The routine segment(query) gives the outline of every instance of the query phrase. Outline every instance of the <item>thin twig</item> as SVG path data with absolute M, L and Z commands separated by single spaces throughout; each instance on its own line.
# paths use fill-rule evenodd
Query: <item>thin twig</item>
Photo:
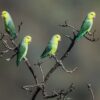
M 91 84 L 87 84 L 87 85 L 92 97 L 92 100 L 95 100 L 94 93 L 92 89 L 92 88 Z
M 28 59 L 26 58 L 24 58 L 24 60 L 26 64 L 33 76 L 35 80 L 35 83 L 38 84 L 38 80 L 35 74 L 34 73 L 34 72 L 30 63 Z
M 2 39 L 2 42 L 5 47 L 10 51 L 14 51 L 16 54 L 16 48 L 18 48 L 18 47 L 14 40 L 10 39 L 12 44 L 13 44 L 14 48 L 11 48 L 8 44 L 6 40 Z M 38 82 L 36 75 L 35 75 L 31 65 L 27 58 L 24 58 L 24 60 L 26 64 L 33 76 L 35 80 L 36 85 Z M 11 57 L 12 59 L 15 55 Z M 9 60 L 11 59 L 6 59 Z M 9 38 L 10 38 L 10 37 L 9 36 Z M 7 50 L 7 52 L 8 52 L 8 51 Z M 3 53 L 4 53 L 4 52 L 3 51 Z
M 59 64 L 59 66 L 61 66 L 63 70 L 67 73 L 74 73 L 72 72 L 77 71 L 75 70 L 79 67 L 76 67 L 72 70 L 70 70 L 66 69 L 63 63 L 62 64 L 62 60 L 58 60 L 56 56 L 53 56 L 53 58 L 57 61 L 55 62 Z
M 60 66 L 62 66 L 62 67 L 66 72 L 65 68 L 61 62 L 63 62 L 63 61 L 67 56 L 68 55 L 70 50 L 71 50 L 75 43 L 75 39 L 76 39 L 74 36 L 73 41 L 71 41 L 71 43 L 68 48 L 65 52 L 60 59 L 60 65 L 56 60 L 56 63 L 50 70 L 45 77 L 44 81 L 46 82 L 49 78 L 52 73 Z M 76 66 L 75 69 L 74 68 L 72 72 L 74 72 L 77 68 Z M 68 71 L 67 70 L 67 72 L 68 72 Z
M 93 36 L 93 38 L 92 39 L 87 37 L 86 34 L 84 37 L 88 40 L 92 42 L 95 42 L 99 40 L 99 38 L 96 39 L 94 36 L 95 32 L 96 34 L 96 30 L 95 29 L 92 33 L 90 32 L 86 33 L 89 34 L 91 36 Z M 67 23 L 67 21 L 65 21 L 65 24 L 61 25 L 58 26 L 65 27 L 67 27 L 65 28 L 69 27 L 76 31 L 78 33 L 80 31 L 73 26 Z M 72 39 L 72 38 L 66 35 L 68 38 Z
M 21 27 L 23 24 L 22 20 L 18 26 L 18 33 L 20 33 Z
M 44 82 L 44 73 L 41 65 L 45 62 L 39 62 L 34 64 L 35 66 L 39 66 L 42 76 L 42 80 L 43 78 L 42 82 Z
M 8 49 L 13 51 L 15 48 L 11 48 L 8 44 L 6 40 L 2 39 L 2 42 L 4 46 Z
M 42 81 L 44 82 L 44 73 L 41 65 L 39 65 L 39 67 L 41 71 L 43 79 Z
M 66 37 L 70 39 L 71 41 L 71 43 L 68 48 L 65 52 L 60 59 L 62 61 L 66 58 L 69 53 L 74 45 L 76 40 L 76 36 L 75 34 L 73 38 L 71 38 L 71 37 L 66 35 Z M 50 70 L 45 77 L 44 82 L 48 82 L 47 81 L 52 73 L 60 66 L 59 63 L 56 62 L 56 63 Z M 69 27 L 73 29 L 78 33 L 80 31 L 78 30 L 74 27 L 71 25 L 69 25 L 65 20 L 65 24 L 63 25 L 58 25 L 62 27 L 67 27 L 65 28 Z M 34 100 L 38 93 L 41 89 L 37 88 L 36 92 L 33 94 L 33 96 L 32 100 Z M 77 67 L 73 70 L 73 71 L 77 69 Z M 63 68 L 65 68 L 64 66 Z
M 54 90 L 52 94 L 50 95 L 48 95 L 46 91 L 41 91 L 45 94 L 43 94 L 45 99 L 47 99 L 57 97 L 66 96 L 72 92 L 74 89 L 75 91 L 75 87 L 73 83 L 69 86 L 69 88 L 65 90 L 61 90 L 57 92 L 57 91 Z
M 61 25 L 58 26 L 65 27 L 67 27 L 65 28 L 69 27 L 73 29 L 77 32 L 79 32 L 79 30 L 78 30 L 73 26 L 67 23 L 67 21 L 65 21 L 65 24 Z
M 29 91 L 30 89 L 31 87 L 31 89 L 37 87 L 43 88 L 41 87 L 45 84 L 43 83 L 34 85 L 33 84 L 31 85 L 26 85 L 22 87 L 23 89 Z
M 15 57 L 17 53 L 14 54 L 10 57 L 6 59 L 6 61 L 10 61 Z
M 9 49 L 2 51 L 0 51 L 0 55 L 1 57 L 5 54 L 9 52 Z
M 86 37 L 88 36 L 84 36 L 86 39 L 92 42 L 96 42 L 96 41 L 100 40 L 99 38 L 91 38 L 93 39 Z

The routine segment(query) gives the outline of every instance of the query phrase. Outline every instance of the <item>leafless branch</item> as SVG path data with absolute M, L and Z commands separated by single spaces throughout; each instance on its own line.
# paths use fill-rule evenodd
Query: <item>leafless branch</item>
M 35 81 L 35 85 L 27 85 L 22 87 L 24 90 L 29 91 L 31 90 L 29 89 L 34 89 L 32 88 L 37 89 L 34 92 L 32 99 L 33 100 L 37 99 L 36 98 L 36 97 L 41 90 L 42 92 L 42 94 L 45 99 L 53 98 L 57 97 L 57 100 L 62 100 L 60 99 L 64 100 L 65 97 L 75 89 L 75 87 L 73 83 L 70 85 L 68 89 L 65 89 L 58 91 L 53 90 L 52 94 L 50 95 L 48 95 L 47 91 L 45 89 L 45 85 L 49 78 L 52 73 L 59 67 L 61 67 L 64 71 L 68 73 L 72 73 L 76 71 L 78 67 L 76 67 L 72 70 L 70 70 L 66 69 L 66 68 L 63 63 L 64 59 L 66 58 L 73 47 L 76 41 L 76 35 L 74 31 L 73 33 L 73 37 L 70 36 L 65 34 L 63 35 L 65 36 L 71 40 L 71 42 L 68 48 L 60 58 L 59 61 L 56 56 L 53 56 L 53 58 L 54 58 L 56 62 L 55 64 L 50 70 L 44 78 L 44 72 L 43 72 L 41 64 L 44 62 L 36 64 L 33 65 L 37 66 L 38 65 L 41 71 L 43 78 L 43 83 L 42 81 L 39 85 L 38 81 L 37 76 L 36 76 L 32 67 L 33 67 L 30 63 L 28 59 L 26 58 L 24 58 L 24 61 L 28 68 L 31 73 L 32 74 Z M 10 35 L 9 38 L 10 39 L 13 46 L 13 48 L 9 46 L 9 43 L 8 45 L 7 40 L 4 40 L 4 36 L 5 36 L 7 35 L 2 33 L 1 35 L 1 39 L 0 39 L 5 47 L 6 49 L 5 51 L 1 51 L 0 53 L 1 57 L 3 54 L 10 52 L 8 51 L 13 51 L 16 53 L 9 58 L 5 60 L 9 61 L 16 55 L 18 48 L 18 46 L 14 40 L 10 38 Z M 71 28 L 78 33 L 80 31 L 78 30 L 74 27 L 71 25 L 67 23 L 67 22 L 66 20 L 64 25 L 58 25 L 62 27 L 67 27 L 65 28 L 69 27 Z M 86 39 L 93 42 L 94 41 L 95 41 L 99 40 L 94 38 L 94 34 L 95 32 L 89 34 L 92 34 L 93 38 L 91 39 L 86 36 L 84 36 Z M 94 95 L 93 91 L 91 87 L 91 84 L 88 84 L 88 88 L 92 96 L 92 99 L 94 100 Z M 18 24 L 18 32 L 19 34 L 22 25 L 22 21 L 19 26 Z
M 29 90 L 32 89 L 36 87 L 38 87 L 43 88 L 41 87 L 45 84 L 43 83 L 34 85 L 32 84 L 33 85 L 28 85 L 22 86 L 22 90 L 23 89 L 27 91 L 31 91 Z
M 87 84 L 87 85 L 92 97 L 92 100 L 95 100 L 94 93 L 92 89 L 92 88 L 91 84 Z
M 75 67 L 73 70 L 70 70 L 66 69 L 62 61 L 63 60 L 58 60 L 56 56 L 53 56 L 54 60 L 55 58 L 56 64 L 57 62 L 59 66 L 61 66 L 64 71 L 68 73 L 74 73 L 72 72 L 77 71 L 75 70 L 79 67 Z
M 16 53 L 14 54 L 10 57 L 5 60 L 7 61 L 11 61 L 16 55 Z
M 86 39 L 92 42 L 95 42 L 99 40 L 99 38 L 92 38 L 92 39 L 86 36 L 84 36 Z
M 18 26 L 18 33 L 20 33 L 21 27 L 23 24 L 22 20 Z
M 2 39 L 2 42 L 5 47 L 10 50 L 12 51 L 16 48 L 12 48 L 8 45 L 7 40 Z
M 65 90 L 56 91 L 54 90 L 51 95 L 48 95 L 46 91 L 42 90 L 42 92 L 44 96 L 45 99 L 54 98 L 54 97 L 58 97 L 58 98 L 62 96 L 66 96 L 72 92 L 73 92 L 74 89 L 75 91 L 75 87 L 73 83 L 69 86 L 69 88 Z
M 5 54 L 9 52 L 9 49 L 1 51 L 0 52 L 0 57 L 1 57 Z
M 32 74 L 35 80 L 35 83 L 38 84 L 38 80 L 35 74 L 34 73 L 34 72 L 30 63 L 28 59 L 26 58 L 24 58 L 24 60 L 28 68 Z
M 68 55 L 74 45 L 76 41 L 76 36 L 75 34 L 73 38 L 67 35 L 64 35 L 71 40 L 71 43 L 68 48 L 65 52 L 60 59 L 60 63 L 56 58 L 56 63 L 50 70 L 47 74 L 44 79 L 44 82 L 48 82 L 47 81 L 52 73 L 60 66 L 63 66 L 61 67 L 65 70 L 65 68 L 62 62 L 63 62 L 63 61 Z M 78 30 L 74 27 L 71 25 L 69 25 L 65 20 L 65 24 L 63 25 L 58 25 L 62 27 L 67 27 L 65 28 L 69 27 L 73 29 L 78 33 L 80 31 Z M 33 96 L 32 100 L 34 100 L 36 96 L 41 89 L 39 88 L 38 87 L 33 95 Z M 77 68 L 77 67 L 73 70 L 74 72 Z M 95 40 L 95 39 L 94 37 L 93 40 L 94 42 Z M 93 38 L 94 36 L 94 32 L 93 34 Z M 67 73 L 68 71 L 69 70 L 66 71 Z M 54 96 L 55 96 L 55 95 L 54 94 Z
M 95 42 L 99 40 L 99 38 L 95 38 L 94 35 L 96 32 L 96 31 L 95 29 L 92 33 L 90 32 L 86 33 L 89 35 L 94 37 L 92 39 L 87 37 L 86 34 L 84 37 L 88 40 L 92 42 Z M 59 25 L 59 26 L 68 28 L 69 27 L 76 31 L 78 33 L 80 31 L 73 26 L 67 23 L 67 21 L 64 21 L 66 22 L 62 25 Z M 66 35 L 66 37 L 67 37 L 72 40 L 72 38 L 71 37 Z
M 58 26 L 69 28 L 67 27 L 71 28 L 77 32 L 79 32 L 79 30 L 76 30 L 78 29 L 73 26 L 67 23 L 69 22 L 65 21 L 65 23 L 61 25 Z
M 15 53 L 15 54 L 11 56 L 13 57 L 6 59 L 6 60 L 10 61 L 16 54 L 17 50 L 16 52 L 16 48 L 18 48 L 18 47 L 14 40 L 10 39 L 12 44 L 13 44 L 14 48 L 11 48 L 8 44 L 6 39 L 5 41 L 2 37 L 2 42 L 4 46 L 5 46 L 7 50 L 6 51 L 2 51 L 1 54 L 3 54 L 10 51 L 14 51 Z M 35 80 L 36 85 L 38 81 L 37 80 L 36 75 L 35 75 L 31 65 L 28 59 L 26 58 L 24 58 L 24 60 L 28 68 L 32 74 Z

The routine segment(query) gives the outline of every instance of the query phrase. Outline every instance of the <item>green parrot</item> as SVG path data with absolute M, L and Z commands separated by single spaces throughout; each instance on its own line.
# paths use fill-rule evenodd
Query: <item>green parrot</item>
M 55 54 L 58 48 L 58 42 L 61 41 L 61 36 L 59 34 L 55 34 L 51 39 L 48 44 L 47 46 L 40 57 L 43 58 L 47 57 L 47 56 L 51 57 L 49 56 L 55 56 Z
M 19 45 L 17 54 L 17 58 L 16 62 L 17 66 L 19 65 L 22 59 L 26 58 L 26 57 L 28 50 L 28 46 L 31 41 L 32 41 L 32 37 L 30 36 L 25 36 L 24 38 Z
M 93 20 L 96 16 L 96 13 L 95 12 L 91 12 L 89 13 L 88 14 L 83 22 L 79 31 L 77 35 L 76 36 L 76 40 L 77 40 L 81 39 L 84 35 L 88 33 L 89 34 L 91 33 L 89 33 L 93 25 Z
M 7 11 L 2 11 L 2 15 L 1 15 L 4 20 L 5 29 L 7 33 L 11 36 L 12 39 L 15 39 L 17 36 L 15 26 L 11 16 Z

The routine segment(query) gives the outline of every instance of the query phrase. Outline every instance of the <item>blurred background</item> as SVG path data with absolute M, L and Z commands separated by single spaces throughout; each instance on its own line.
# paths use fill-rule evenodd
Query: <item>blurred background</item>
M 100 15 L 100 0 L 25 0 L 27 1 L 21 0 L 0 0 L 0 15 L 3 10 L 6 10 L 11 14 L 16 26 L 16 30 L 17 30 L 17 26 L 22 20 L 23 24 L 19 36 L 16 42 L 19 43 L 20 41 L 24 36 L 28 34 L 32 36 L 33 40 L 29 47 L 29 51 L 27 56 L 32 64 L 36 63 L 40 58 L 40 56 L 47 44 L 50 39 L 54 34 L 58 33 L 62 36 L 62 40 L 59 45 L 59 51 L 57 55 L 59 59 L 71 42 L 63 36 L 62 33 L 68 34 L 71 35 L 73 30 L 69 28 L 68 29 L 59 27 L 58 25 L 60 24 L 64 24 L 65 19 L 66 20 L 72 25 L 79 29 L 84 19 L 88 12 L 93 11 L 95 11 L 97 15 L 95 21 L 94 19 L 94 23 L 92 31 L 96 28 L 96 37 L 100 37 L 100 33 L 99 35 L 100 30 L 99 25 L 100 25 L 99 21 Z M 75 92 L 68 96 L 72 98 L 72 100 L 87 100 L 91 99 L 91 95 L 90 95 L 86 84 L 91 82 L 93 89 L 95 93 L 95 100 L 99 100 L 100 98 L 100 65 L 100 41 L 92 43 L 84 38 L 77 42 L 76 44 L 70 53 L 70 55 L 64 60 L 64 64 L 66 68 L 70 70 L 77 66 L 79 69 L 78 71 L 72 74 L 69 74 L 63 71 L 62 68 L 59 68 L 53 73 L 48 81 L 47 89 L 51 91 L 53 89 L 65 89 L 73 82 L 76 86 L 77 88 Z M 9 53 L 1 58 L 0 59 L 0 99 L 3 100 L 31 100 L 32 96 L 33 95 L 21 89 L 21 85 L 34 84 L 34 81 L 32 76 L 24 62 L 22 61 L 19 67 L 16 66 L 16 57 L 10 62 L 6 62 L 5 59 L 6 58 L 11 56 L 12 52 Z M 42 65 L 45 74 L 52 68 L 54 64 L 54 60 L 51 59 Z M 40 83 L 42 80 L 41 73 L 39 68 L 35 66 L 32 67 L 35 71 L 35 72 L 38 77 Z M 0 30 L 1 32 L 5 32 L 4 30 L 4 26 L 2 18 L 0 18 Z M 37 97 L 37 100 L 43 100 L 43 99 L 40 93 Z M 1 47 L 0 50 L 2 50 L 6 48 L 2 48 L 2 44 L 0 43 Z M 45 58 L 44 61 L 46 60 Z M 56 99 L 51 99 L 54 100 Z

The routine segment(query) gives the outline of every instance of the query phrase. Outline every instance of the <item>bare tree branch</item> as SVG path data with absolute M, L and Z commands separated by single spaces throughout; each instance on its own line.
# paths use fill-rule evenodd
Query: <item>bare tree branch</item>
M 47 99 L 57 97 L 66 96 L 72 92 L 73 92 L 74 89 L 75 91 L 75 87 L 73 83 L 69 86 L 69 88 L 65 90 L 61 90 L 57 92 L 57 91 L 54 90 L 52 94 L 50 95 L 48 95 L 46 91 L 42 91 L 45 99 Z
M 47 74 L 44 79 L 45 84 L 46 83 L 52 73 L 60 66 L 62 66 L 64 70 L 66 69 L 65 68 L 62 62 L 63 62 L 63 61 L 68 55 L 75 43 L 76 39 L 76 35 L 75 34 L 73 38 L 67 35 L 64 35 L 71 40 L 71 42 L 68 48 L 62 56 L 61 55 L 60 62 L 59 61 L 58 62 L 56 58 L 56 63 L 50 70 Z M 74 27 L 71 25 L 69 25 L 65 20 L 65 24 L 63 25 L 58 25 L 62 27 L 67 27 L 65 28 L 69 27 L 73 29 L 78 33 L 80 31 L 78 30 Z M 38 93 L 41 89 L 39 88 L 37 88 L 33 95 L 32 100 L 34 100 L 36 97 Z M 76 67 L 76 68 L 72 70 L 74 71 L 78 68 Z M 93 34 L 93 39 L 94 37 L 94 32 Z M 66 71 L 67 73 L 68 71 L 69 70 Z M 55 96 L 54 94 L 53 96 Z M 92 34 L 92 33 L 91 32 L 91 34 Z M 94 42 L 94 39 L 93 40 Z
M 90 32 L 86 33 L 89 35 L 94 37 L 92 39 L 87 37 L 86 34 L 84 37 L 88 40 L 92 42 L 95 42 L 99 40 L 99 38 L 96 39 L 94 36 L 94 35 L 96 32 L 96 31 L 95 29 L 92 33 Z M 66 22 L 62 25 L 59 25 L 59 26 L 68 28 L 69 27 L 76 31 L 78 33 L 80 31 L 73 26 L 67 23 L 67 21 L 64 21 Z M 68 38 L 73 39 L 71 37 Z
M 91 84 L 87 84 L 87 85 L 92 97 L 92 100 L 95 100 L 94 93 L 92 89 L 92 88 Z
M 24 90 L 29 91 L 29 90 L 34 88 L 37 87 L 43 88 L 41 87 L 45 84 L 43 83 L 34 85 L 32 84 L 33 85 L 28 85 L 22 86 L 22 90 L 23 88 Z
M 74 87 L 73 82 L 69 87 L 69 88 L 65 90 L 65 89 L 58 91 L 53 90 L 52 94 L 50 95 L 49 96 L 45 89 L 46 82 L 47 82 L 51 74 L 59 67 L 61 67 L 64 71 L 68 73 L 72 73 L 76 71 L 78 67 L 76 67 L 72 70 L 70 70 L 66 69 L 66 68 L 63 63 L 64 59 L 66 58 L 76 42 L 76 36 L 77 36 L 73 31 L 73 37 L 69 36 L 65 34 L 63 35 L 70 39 L 71 42 L 68 48 L 60 58 L 59 61 L 56 56 L 53 56 L 53 58 L 54 58 L 56 62 L 55 64 L 50 70 L 44 78 L 44 72 L 43 72 L 41 64 L 44 62 L 36 64 L 38 65 L 41 71 L 43 79 L 43 83 L 42 81 L 39 85 L 38 81 L 37 76 L 36 76 L 32 67 L 32 66 L 27 58 L 24 58 L 24 61 L 28 68 L 31 73 L 32 74 L 35 81 L 35 85 L 27 85 L 22 87 L 24 90 L 29 91 L 31 90 L 29 89 L 34 89 L 32 88 L 37 89 L 34 92 L 32 99 L 33 100 L 37 99 L 36 98 L 36 97 L 40 91 L 41 91 L 44 98 L 44 99 L 48 99 L 57 97 L 57 100 L 65 100 L 65 97 L 75 89 L 75 85 Z M 1 57 L 2 55 L 8 53 L 9 51 L 13 51 L 16 53 L 9 58 L 5 60 L 9 61 L 16 55 L 18 48 L 18 46 L 14 40 L 9 36 L 9 40 L 10 39 L 13 46 L 13 48 L 9 46 L 9 43 L 8 45 L 7 40 L 4 40 L 4 36 L 6 36 L 6 34 L 1 33 L 1 39 L 0 39 L 5 47 L 6 49 L 5 51 L 1 51 L 0 53 Z M 65 24 L 63 25 L 58 25 L 62 27 L 67 27 L 65 28 L 69 27 L 76 31 L 78 34 L 79 30 L 78 30 L 74 27 L 71 25 L 69 25 L 65 20 Z M 91 39 L 86 36 L 84 36 L 87 40 L 91 41 L 93 41 L 91 42 L 96 41 L 100 39 L 96 39 L 95 40 L 94 35 L 95 32 L 91 33 L 86 33 L 90 35 L 92 34 L 93 38 Z M 88 88 L 92 96 L 92 99 L 94 100 L 94 95 L 93 91 L 91 87 L 91 84 L 88 84 Z M 18 32 L 19 34 L 22 25 L 22 21 L 18 27 Z M 36 66 L 35 63 L 34 65 Z
M 77 32 L 79 32 L 79 30 L 78 30 L 73 26 L 67 23 L 69 22 L 65 21 L 65 23 L 61 25 L 58 26 L 69 28 L 68 27 L 73 29 Z
M 20 33 L 21 27 L 23 24 L 22 20 L 18 26 L 18 33 Z
M 28 68 L 32 74 L 35 80 L 35 83 L 38 84 L 38 80 L 35 74 L 34 73 L 34 72 L 30 63 L 28 59 L 26 58 L 24 58 L 24 60 Z
M 14 51 L 15 53 L 15 54 L 11 56 L 13 57 L 6 59 L 9 61 L 15 56 L 17 51 L 16 52 L 17 49 L 15 48 L 19 48 L 18 47 L 14 40 L 10 39 L 12 44 L 13 44 L 14 48 L 12 48 L 8 45 L 7 41 L 2 38 L 2 42 L 5 47 L 6 47 L 7 51 L 4 52 L 4 51 L 1 52 L 2 54 L 10 51 Z M 31 65 L 28 59 L 26 58 L 24 58 L 24 60 L 28 68 L 32 74 L 35 80 L 36 85 L 38 82 L 36 75 L 35 75 Z
M 72 70 L 70 70 L 66 69 L 62 61 L 63 60 L 58 60 L 56 56 L 53 56 L 53 58 L 57 61 L 55 62 L 59 64 L 59 66 L 61 66 L 64 71 L 68 73 L 73 73 L 75 71 L 77 71 L 75 70 L 79 67 L 76 67 Z

